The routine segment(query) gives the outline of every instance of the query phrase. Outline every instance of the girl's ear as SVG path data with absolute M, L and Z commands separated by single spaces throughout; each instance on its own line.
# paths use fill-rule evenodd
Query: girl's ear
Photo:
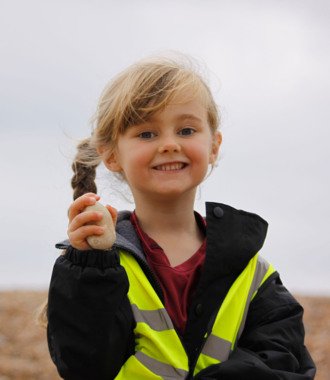
M 104 161 L 105 166 L 111 171 L 114 172 L 121 172 L 122 170 L 122 169 L 118 161 L 115 153 L 114 152 L 110 154 Z
M 117 155 L 115 151 L 106 151 L 102 149 L 100 149 L 99 153 L 101 154 L 104 165 L 111 171 L 114 172 L 120 172 L 123 170 L 122 169 L 118 161 Z
M 222 140 L 222 134 L 218 131 L 216 131 L 213 136 L 212 145 L 210 155 L 209 163 L 212 165 L 216 162 L 221 144 Z

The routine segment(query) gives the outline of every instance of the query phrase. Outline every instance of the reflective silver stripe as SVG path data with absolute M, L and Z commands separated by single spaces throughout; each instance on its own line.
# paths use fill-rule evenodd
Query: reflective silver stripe
M 135 355 L 136 359 L 138 360 L 153 373 L 161 377 L 165 380 L 181 379 L 185 379 L 188 374 L 188 372 L 184 370 L 175 368 L 168 364 L 164 363 L 152 358 L 138 350 Z
M 245 305 L 242 319 L 235 342 L 235 346 L 243 331 L 245 325 L 248 309 L 253 295 L 255 291 L 257 291 L 269 267 L 269 263 L 262 258 L 258 256 L 255 270 Z M 221 362 L 227 360 L 231 351 L 231 342 L 212 334 L 207 338 L 207 339 L 203 348 L 202 353 L 220 361 Z
M 140 310 L 136 304 L 131 305 L 134 316 L 136 322 L 143 322 L 150 326 L 150 328 L 156 331 L 161 331 L 174 329 L 173 324 L 167 312 L 164 308 L 155 310 Z
M 240 326 L 236 339 L 235 343 L 235 347 L 244 329 L 248 311 L 251 300 L 253 295 L 258 289 L 262 280 L 267 272 L 267 271 L 269 267 L 269 263 L 261 257 L 259 255 L 258 258 L 255 271 L 253 280 L 250 287 L 249 292 L 245 306 L 243 317 Z
M 223 361 L 227 360 L 231 351 L 231 342 L 224 339 L 211 334 L 207 339 L 204 348 L 203 346 L 202 354 L 204 354 L 217 359 L 222 362 Z

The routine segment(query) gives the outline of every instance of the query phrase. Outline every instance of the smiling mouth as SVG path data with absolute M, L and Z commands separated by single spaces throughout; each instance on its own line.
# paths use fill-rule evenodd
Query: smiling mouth
M 188 165 L 184 163 L 167 163 L 169 164 L 164 164 L 155 166 L 154 169 L 160 171 L 175 171 L 180 170 L 186 167 Z

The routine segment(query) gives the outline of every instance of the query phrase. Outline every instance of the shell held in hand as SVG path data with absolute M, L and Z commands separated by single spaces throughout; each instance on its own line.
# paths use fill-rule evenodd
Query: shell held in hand
M 110 250 L 116 239 L 116 235 L 114 223 L 110 213 L 107 208 L 98 202 L 93 205 L 85 207 L 85 211 L 102 212 L 103 216 L 101 220 L 95 224 L 105 227 L 105 232 L 101 235 L 94 235 L 87 237 L 87 241 L 90 246 L 94 249 L 105 250 Z

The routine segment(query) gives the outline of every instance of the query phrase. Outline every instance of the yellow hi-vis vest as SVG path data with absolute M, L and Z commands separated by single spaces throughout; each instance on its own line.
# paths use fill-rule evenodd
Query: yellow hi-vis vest
M 188 376 L 189 370 L 188 357 L 170 318 L 161 301 L 137 261 L 131 254 L 121 251 L 119 256 L 121 264 L 125 269 L 129 280 L 129 287 L 128 296 L 136 322 L 135 333 L 135 353 L 124 364 L 115 379 L 120 380 L 129 380 L 184 379 Z M 194 376 L 208 366 L 220 363 L 228 359 L 229 355 L 234 348 L 244 328 L 245 321 L 250 303 L 261 285 L 275 270 L 269 263 L 256 254 L 237 278 L 228 292 L 216 316 L 211 332 L 205 336 L 205 341 L 193 372 Z

